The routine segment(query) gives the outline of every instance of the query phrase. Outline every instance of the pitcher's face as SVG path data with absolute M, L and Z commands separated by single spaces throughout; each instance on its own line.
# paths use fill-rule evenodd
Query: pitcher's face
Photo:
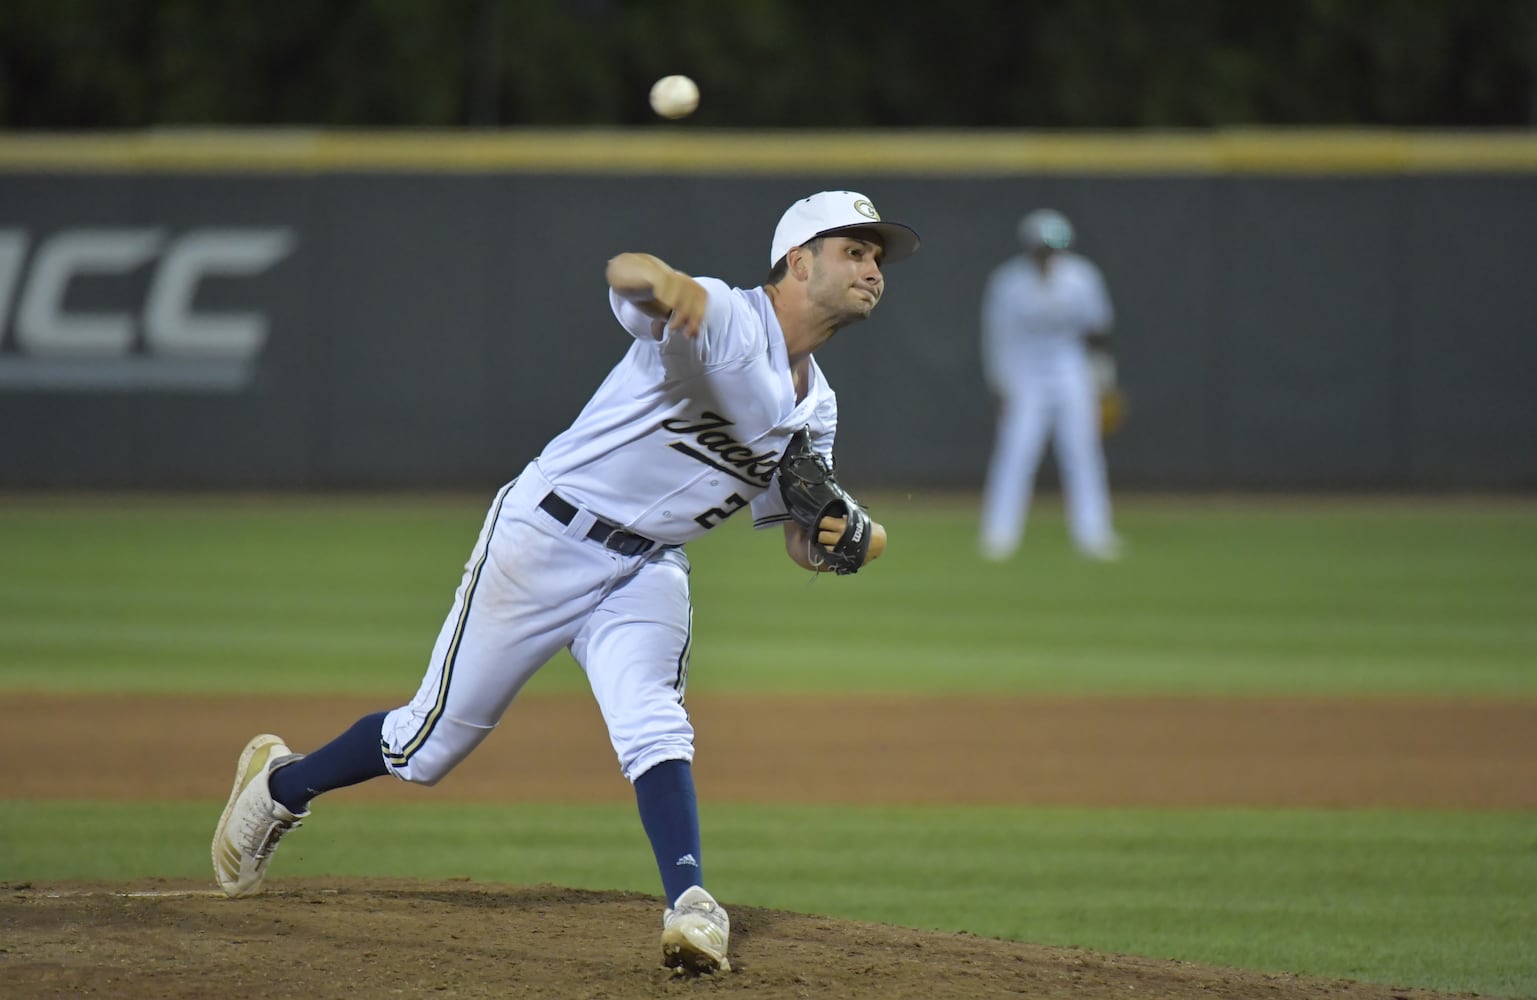
M 821 249 L 814 259 L 807 291 L 809 301 L 829 312 L 844 317 L 845 322 L 866 318 L 878 303 L 884 291 L 884 278 L 880 264 L 883 253 L 882 243 L 857 233 L 845 236 L 828 236 L 823 239 Z

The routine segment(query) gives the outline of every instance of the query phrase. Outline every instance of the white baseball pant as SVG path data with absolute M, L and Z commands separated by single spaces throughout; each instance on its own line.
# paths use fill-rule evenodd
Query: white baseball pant
M 383 752 L 391 772 L 404 780 L 430 785 L 440 780 L 487 736 L 531 677 L 564 646 L 586 673 L 623 773 L 630 781 L 667 759 L 693 760 L 693 730 L 683 704 L 691 640 L 689 564 L 682 548 L 656 548 L 641 555 L 623 556 L 584 536 L 594 523 L 594 514 L 582 510 L 565 526 L 538 506 L 552 488 L 532 463 L 496 497 L 470 557 L 417 694 L 410 703 L 387 714 L 382 727 Z
M 1068 526 L 1073 542 L 1082 550 L 1093 554 L 1114 544 L 1106 469 L 1100 438 L 1098 400 L 1086 365 L 1072 365 L 1060 370 L 1020 379 L 1004 402 L 983 494 L 981 536 L 982 554 L 995 559 L 1006 558 L 1018 548 L 1025 530 L 1037 469 L 1042 459 L 1047 440 L 1050 435 L 1060 470 Z

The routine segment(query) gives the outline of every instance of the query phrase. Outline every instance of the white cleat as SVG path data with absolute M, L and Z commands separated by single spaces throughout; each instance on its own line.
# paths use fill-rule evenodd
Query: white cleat
M 238 763 L 232 792 L 218 824 L 212 844 L 212 860 L 216 878 L 225 895 L 235 898 L 252 895 L 259 891 L 272 853 L 283 836 L 299 826 L 308 812 L 296 814 L 272 799 L 268 778 L 273 769 L 303 756 L 292 753 L 279 736 L 263 734 L 252 739 L 244 748 Z
M 675 969 L 679 973 L 731 972 L 731 966 L 727 956 L 730 926 L 728 914 L 702 886 L 689 887 L 664 913 L 661 940 L 664 967 Z
M 1019 541 L 984 537 L 978 541 L 978 552 L 981 558 L 987 561 L 997 563 L 1007 562 L 1013 557 L 1019 546 Z
M 1094 561 L 1112 563 L 1120 561 L 1125 556 L 1125 547 L 1120 538 L 1113 536 L 1100 542 L 1083 545 L 1080 550 L 1085 557 Z

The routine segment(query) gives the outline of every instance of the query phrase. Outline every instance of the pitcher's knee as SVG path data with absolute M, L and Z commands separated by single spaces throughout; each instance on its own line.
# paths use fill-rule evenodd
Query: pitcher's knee
M 643 747 L 635 747 L 628 753 L 619 748 L 619 761 L 623 774 L 631 782 L 658 764 L 670 760 L 692 761 L 694 754 L 692 732 L 687 735 L 677 734 L 649 743 Z
M 493 727 L 476 725 L 448 718 L 440 718 L 429 725 L 419 718 L 401 727 L 392 726 L 396 721 L 393 713 L 385 720 L 383 756 L 391 773 L 405 781 L 428 786 L 435 785 L 476 748 Z

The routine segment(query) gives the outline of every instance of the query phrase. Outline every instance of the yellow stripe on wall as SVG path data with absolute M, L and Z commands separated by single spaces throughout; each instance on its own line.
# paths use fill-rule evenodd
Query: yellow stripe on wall
M 893 130 L 831 131 L 737 131 L 661 126 L 626 129 L 542 129 L 489 131 L 159 130 L 134 133 L 0 133 L 0 172 L 199 173 L 337 173 L 354 172 L 777 175 L 857 171 L 864 174 L 950 177 L 1058 174 L 1123 175 L 1510 173 L 1537 172 L 1537 133 L 1502 131 L 1223 130 L 1206 132 L 1073 132 Z

